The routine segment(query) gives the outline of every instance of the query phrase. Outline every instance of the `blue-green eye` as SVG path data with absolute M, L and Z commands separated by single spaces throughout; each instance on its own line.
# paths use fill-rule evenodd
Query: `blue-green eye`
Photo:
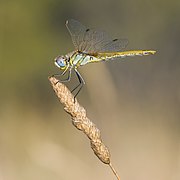
M 64 56 L 60 56 L 56 58 L 55 61 L 55 65 L 61 69 L 64 69 L 66 66 L 66 60 Z

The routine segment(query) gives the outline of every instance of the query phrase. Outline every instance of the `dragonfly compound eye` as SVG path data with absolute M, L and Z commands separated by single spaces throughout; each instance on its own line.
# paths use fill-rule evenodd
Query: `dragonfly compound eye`
M 55 62 L 54 62 L 57 67 L 61 69 L 65 69 L 67 65 L 66 62 L 66 58 L 64 56 L 60 56 L 56 58 L 55 57 Z

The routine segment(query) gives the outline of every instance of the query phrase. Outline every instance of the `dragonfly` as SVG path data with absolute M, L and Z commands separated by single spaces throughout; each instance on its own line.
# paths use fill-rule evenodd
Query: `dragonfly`
M 73 19 L 71 19 L 66 21 L 66 26 L 69 32 L 72 39 L 73 45 L 74 43 L 75 50 L 65 55 L 61 55 L 57 56 L 54 60 L 55 65 L 60 69 L 64 71 L 60 74 L 56 74 L 53 76 L 62 76 L 68 73 L 67 77 L 66 79 L 61 81 L 62 82 L 69 81 L 71 80 L 72 70 L 74 70 L 79 82 L 76 86 L 71 92 L 75 91 L 77 88 L 77 92 L 74 96 L 74 100 L 81 90 L 85 82 L 78 70 L 79 67 L 91 63 L 106 61 L 121 58 L 135 56 L 152 55 L 156 53 L 156 51 L 152 50 L 134 50 L 122 51 L 128 44 L 128 40 L 126 39 L 114 39 L 109 36 L 105 31 L 96 30 L 94 29 L 90 29 L 85 26 L 78 21 Z

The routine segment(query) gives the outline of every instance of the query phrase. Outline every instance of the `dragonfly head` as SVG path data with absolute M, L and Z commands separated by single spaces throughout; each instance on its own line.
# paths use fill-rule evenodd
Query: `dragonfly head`
M 68 60 L 66 56 L 59 56 L 55 58 L 54 62 L 56 66 L 62 70 L 67 70 L 69 66 Z

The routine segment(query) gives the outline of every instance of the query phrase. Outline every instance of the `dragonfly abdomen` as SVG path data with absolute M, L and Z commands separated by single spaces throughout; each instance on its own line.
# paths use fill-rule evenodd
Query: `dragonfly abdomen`
M 150 55 L 155 53 L 157 51 L 147 50 L 132 50 L 132 51 L 116 52 L 98 53 L 98 58 L 100 58 L 102 60 L 107 60 L 118 57 L 121 58 L 128 57 L 137 56 Z

